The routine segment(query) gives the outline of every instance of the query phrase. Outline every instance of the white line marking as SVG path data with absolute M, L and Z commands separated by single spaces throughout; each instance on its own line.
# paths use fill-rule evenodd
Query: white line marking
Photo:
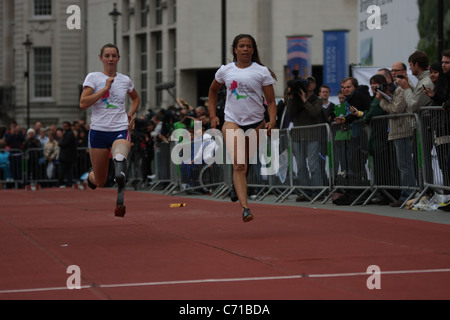
M 237 282 L 258 281 L 281 280 L 308 278 L 327 278 L 344 277 L 365 276 L 369 276 L 372 274 L 365 272 L 361 272 L 359 273 L 347 273 L 325 274 L 309 274 L 286 276 L 258 277 L 239 278 L 217 279 L 184 280 L 176 281 L 149 282 L 120 284 L 92 285 L 87 285 L 81 286 L 81 289 L 100 288 L 114 288 L 127 287 L 150 286 L 175 285 L 189 284 L 206 283 Z M 381 275 L 431 273 L 441 273 L 450 272 L 450 268 L 446 269 L 411 270 L 395 271 L 381 271 Z M 0 294 L 17 293 L 43 292 L 52 291 L 70 290 L 66 287 L 51 287 L 47 288 L 22 289 L 10 290 L 0 290 Z M 71 291 L 77 291 L 76 289 Z

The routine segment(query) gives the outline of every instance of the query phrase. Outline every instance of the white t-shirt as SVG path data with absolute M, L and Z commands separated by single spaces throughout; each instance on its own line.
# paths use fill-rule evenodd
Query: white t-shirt
M 110 90 L 92 106 L 91 129 L 100 131 L 113 132 L 127 130 L 129 125 L 125 102 L 127 94 L 132 92 L 134 89 L 134 85 L 128 76 L 118 73 L 117 74 Z M 88 74 L 83 84 L 83 87 L 89 87 L 93 89 L 95 93 L 103 89 L 106 85 L 106 81 L 109 77 L 101 72 L 94 72 Z
M 263 92 L 263 87 L 274 84 L 275 82 L 267 67 L 254 63 L 250 66 L 244 69 L 238 68 L 234 63 L 230 63 L 221 67 L 216 73 L 215 78 L 217 82 L 227 85 L 227 96 L 225 110 L 225 121 L 229 121 L 237 124 L 243 126 L 254 124 L 264 119 Z

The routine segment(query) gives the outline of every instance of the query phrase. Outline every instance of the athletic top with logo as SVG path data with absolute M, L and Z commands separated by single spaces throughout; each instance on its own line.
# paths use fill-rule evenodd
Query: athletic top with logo
M 92 106 L 92 115 L 90 128 L 94 130 L 109 132 L 113 132 L 127 130 L 129 125 L 125 102 L 127 94 L 132 92 L 134 89 L 134 85 L 129 77 L 118 72 L 110 89 L 110 90 Z M 83 87 L 89 87 L 93 89 L 95 93 L 103 89 L 106 85 L 106 81 L 109 77 L 101 72 L 94 72 L 88 74 L 83 84 Z
M 263 120 L 265 110 L 263 104 L 263 87 L 274 84 L 275 82 L 267 67 L 254 63 L 249 67 L 242 69 L 237 67 L 235 63 L 230 63 L 221 67 L 216 73 L 215 78 L 217 82 L 227 85 L 227 96 L 225 108 L 225 121 L 233 122 L 241 126 L 251 125 Z

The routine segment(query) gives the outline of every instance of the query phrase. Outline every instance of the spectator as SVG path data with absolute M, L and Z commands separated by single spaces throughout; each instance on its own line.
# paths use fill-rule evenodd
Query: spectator
M 42 148 L 42 146 L 40 140 L 38 139 L 37 138 L 35 134 L 35 130 L 30 128 L 31 129 L 28 129 L 26 138 L 23 145 L 24 146 L 24 150 L 32 149 L 32 148 L 36 149 L 38 148 Z
M 70 122 L 65 121 L 63 124 L 63 129 L 59 128 L 57 130 L 57 136 L 59 139 L 59 145 L 60 149 L 59 154 L 59 171 L 58 182 L 61 189 L 67 186 L 71 187 L 73 182 L 73 165 L 76 160 L 77 156 L 76 141 L 73 131 L 72 131 Z M 67 183 L 64 182 L 67 177 Z
M 351 151 L 349 142 L 351 138 L 352 133 L 351 129 L 349 125 L 342 122 L 336 132 L 334 140 L 334 154 L 335 158 L 334 163 L 338 174 L 336 179 L 340 179 L 340 177 L 345 177 L 347 173 L 350 169 L 350 165 Z M 338 97 L 340 104 L 334 105 L 334 109 L 330 115 L 331 119 L 339 118 L 343 118 L 350 113 L 345 101 L 346 99 L 341 89 L 338 93 Z M 341 184 L 341 182 L 336 181 L 337 184 Z
M 415 88 L 412 88 L 409 83 L 406 75 L 404 79 L 399 78 L 398 77 L 396 81 L 403 90 L 403 92 L 407 106 L 406 112 L 417 112 L 419 108 L 424 106 L 428 106 L 432 104 L 432 100 L 424 93 L 423 86 L 428 87 L 434 90 L 434 85 L 430 78 L 430 71 L 426 69 L 428 69 L 429 65 L 429 61 L 427 56 L 424 52 L 416 51 L 410 56 L 408 60 L 410 65 L 410 69 L 413 75 L 419 80 Z
M 41 147 L 43 148 L 46 142 L 50 141 L 49 140 L 46 130 L 44 128 L 40 128 L 39 131 L 36 131 L 37 135 L 37 139 L 41 142 Z
M 10 128 L 8 132 L 5 135 L 6 145 L 11 149 L 17 149 L 22 150 L 23 148 L 23 143 L 25 140 L 25 136 L 19 125 L 14 121 L 13 120 L 10 124 Z
M 434 85 L 435 85 L 434 89 L 427 87 L 424 91 L 425 94 L 433 100 L 433 105 L 438 106 L 444 106 L 446 100 L 450 100 L 450 84 L 448 83 L 450 79 L 450 71 L 448 75 L 445 74 L 441 63 L 433 63 L 430 68 L 430 78 Z M 450 105 L 450 101 L 448 101 L 449 107 Z
M 319 186 L 323 185 L 321 162 L 320 154 L 321 150 L 320 142 L 318 137 L 302 137 L 298 134 L 292 134 L 293 146 L 293 152 L 296 161 L 299 174 L 300 185 L 307 186 Z M 299 88 L 297 92 L 293 92 L 294 88 L 288 87 L 287 117 L 292 120 L 295 127 L 300 126 L 320 124 L 322 120 L 321 116 L 322 112 L 322 100 L 314 94 L 315 82 L 310 78 L 304 92 L 304 90 Z M 306 189 L 304 192 L 308 197 L 315 196 L 316 193 Z M 303 194 L 295 200 L 299 202 L 309 200 Z M 306 159 L 308 160 L 309 168 L 309 173 L 306 164 Z
M 42 127 L 42 122 L 38 121 L 35 123 L 34 130 L 36 135 L 38 135 L 43 126 Z
M 432 117 L 431 121 L 434 135 L 433 139 L 438 157 L 439 166 L 442 172 L 444 186 L 450 186 L 450 167 L 447 163 L 447 158 L 450 152 L 449 135 L 450 137 L 450 116 L 448 111 L 450 106 L 450 51 L 444 51 L 442 61 L 442 63 L 433 63 L 430 69 L 430 77 L 435 85 L 434 90 L 427 88 L 423 91 L 433 100 L 433 104 L 437 106 L 443 106 L 446 111 L 442 113 L 439 111 L 438 116 Z M 446 71 L 448 72 L 444 72 L 444 66 Z
M 59 152 L 59 148 L 58 143 L 55 139 L 55 133 L 51 132 L 48 133 L 49 140 L 44 146 L 44 156 L 47 162 L 54 161 L 58 158 Z
M 198 106 L 195 110 L 196 114 L 196 118 L 200 118 L 203 115 L 207 116 L 207 111 L 205 107 L 203 106 Z
M 404 63 L 400 62 L 397 62 L 392 65 L 391 74 L 394 79 L 396 84 L 398 85 L 397 80 L 400 79 L 407 79 L 408 83 L 411 88 L 414 88 L 414 86 L 410 79 L 408 78 L 407 73 L 407 67 Z
M 392 94 L 395 92 L 397 85 L 397 83 L 396 83 L 393 75 L 390 70 L 386 68 L 383 68 L 378 70 L 377 74 L 382 75 L 384 76 L 388 84 L 388 88 L 390 93 Z M 376 98 L 375 92 L 373 92 L 374 98 Z
M 49 140 L 45 143 L 43 152 L 46 163 L 46 174 L 48 179 L 53 179 L 55 175 L 56 171 L 56 160 L 58 157 L 59 153 L 59 149 L 58 142 L 54 139 L 56 134 L 49 130 L 48 135 Z
M 445 50 L 442 55 L 442 67 L 443 71 L 446 76 L 446 83 L 447 81 L 446 89 L 446 93 L 444 96 L 444 101 L 445 101 L 443 105 L 444 109 L 448 112 L 450 111 L 450 50 Z M 450 171 L 450 149 L 447 156 L 447 170 Z
M 349 77 L 341 81 L 342 92 L 346 98 L 346 104 L 351 112 L 353 108 L 354 108 L 360 111 L 364 111 L 369 109 L 372 100 L 367 85 L 359 85 L 358 80 L 352 77 Z M 339 123 L 350 123 L 358 119 L 358 115 L 353 112 L 344 117 L 338 117 L 333 120 Z
M 350 162 L 352 181 L 351 183 L 358 185 L 367 182 L 368 177 L 367 176 L 365 167 L 368 160 L 367 152 L 363 152 L 367 147 L 367 140 L 361 122 L 353 122 L 359 119 L 358 115 L 358 111 L 364 112 L 369 110 L 372 100 L 367 85 L 359 85 L 357 78 L 349 77 L 341 80 L 341 85 L 342 91 L 346 98 L 346 105 L 351 113 L 342 118 L 341 116 L 334 119 L 338 124 L 346 123 L 347 124 L 351 124 L 352 136 L 350 143 L 351 155 Z
M 6 180 L 7 182 L 12 180 L 10 164 L 10 159 L 9 161 L 10 152 L 5 149 L 6 145 L 6 141 L 2 139 L 0 139 L 0 181 L 2 180 Z
M 143 150 L 144 152 L 142 162 L 142 170 L 143 180 L 145 181 L 149 178 L 154 178 L 155 176 L 152 170 L 152 163 L 154 159 L 155 153 L 155 142 L 152 138 L 152 134 L 156 125 L 150 120 L 148 120 L 147 125 L 145 132 L 145 138 L 143 142 Z
M 23 144 L 25 140 L 25 136 L 23 132 L 19 126 L 14 120 L 10 124 L 10 129 L 5 135 L 6 146 L 10 149 L 10 162 L 11 166 L 12 178 L 17 181 L 18 180 L 22 180 L 22 160 L 23 156 L 22 154 L 23 148 Z
M 4 139 L 6 137 L 4 137 L 7 131 L 7 128 L 5 126 L 1 126 L 0 129 L 0 139 Z
M 322 108 L 323 106 L 322 113 L 322 122 L 325 123 L 330 123 L 334 120 L 331 116 L 332 112 L 333 114 L 335 104 L 329 101 L 330 93 L 330 89 L 328 86 L 322 85 L 319 89 L 319 96 L 322 100 Z
M 35 134 L 35 130 L 30 128 L 27 132 L 27 136 L 24 145 L 24 151 L 26 151 L 26 156 L 28 156 L 28 172 L 29 174 L 28 179 L 33 180 L 39 179 L 42 175 L 40 175 L 41 169 L 39 165 L 39 160 L 42 156 L 42 146 L 41 142 L 37 138 Z
M 397 166 L 400 172 L 400 183 L 402 187 L 411 188 L 416 186 L 416 182 L 413 155 L 413 145 L 411 139 L 413 132 L 413 126 L 410 118 L 406 117 L 402 117 L 400 118 L 392 118 L 389 122 L 389 129 L 388 140 L 393 141 L 396 153 Z M 380 101 L 380 105 L 384 110 L 390 114 L 402 114 L 407 113 L 408 108 L 404 92 L 404 90 L 400 85 L 395 91 L 392 100 L 388 101 L 383 95 L 377 92 L 376 96 Z M 411 190 L 402 190 L 400 198 L 397 201 L 389 203 L 391 207 L 400 207 L 407 200 L 411 193 Z M 386 79 L 384 77 L 381 85 L 385 87 L 379 89 L 387 95 L 391 96 L 388 89 Z

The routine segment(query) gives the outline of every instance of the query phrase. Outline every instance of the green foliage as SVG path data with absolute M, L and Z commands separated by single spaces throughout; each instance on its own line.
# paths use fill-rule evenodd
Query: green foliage
M 438 0 L 418 0 L 419 10 L 420 11 L 418 24 L 418 28 L 420 39 L 418 45 L 418 49 L 426 52 L 430 59 L 430 63 L 437 61 L 439 55 L 438 50 L 437 38 L 438 36 Z M 450 1 L 444 0 L 444 49 L 450 49 Z

